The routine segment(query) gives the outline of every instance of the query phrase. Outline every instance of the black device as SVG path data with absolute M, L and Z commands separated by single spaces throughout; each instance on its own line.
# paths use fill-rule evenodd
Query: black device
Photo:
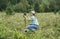
M 25 16 L 28 14 L 24 13 Z

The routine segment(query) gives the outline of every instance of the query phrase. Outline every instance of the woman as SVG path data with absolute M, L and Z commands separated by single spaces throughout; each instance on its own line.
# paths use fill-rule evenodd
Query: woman
M 25 20 L 31 20 L 31 22 L 29 26 L 26 27 L 28 28 L 24 31 L 27 32 L 28 30 L 33 31 L 34 31 L 38 29 L 39 24 L 35 14 L 35 11 L 31 11 L 31 17 L 29 19 L 27 16 L 23 16 L 27 19 Z

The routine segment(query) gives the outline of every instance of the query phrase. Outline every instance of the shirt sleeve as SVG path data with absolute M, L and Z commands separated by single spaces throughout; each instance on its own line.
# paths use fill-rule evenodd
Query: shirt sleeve
M 32 22 L 35 18 L 36 17 L 32 16 L 26 20 L 32 20 Z
M 35 18 L 33 15 L 31 18 L 32 21 L 36 19 Z

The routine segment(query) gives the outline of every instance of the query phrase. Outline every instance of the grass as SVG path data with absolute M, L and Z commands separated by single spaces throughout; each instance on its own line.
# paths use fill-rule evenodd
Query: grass
M 15 15 L 7 16 L 6 13 L 2 12 L 0 12 L 0 39 L 60 39 L 60 15 L 58 14 L 54 14 L 53 12 L 49 13 L 38 13 L 36 14 L 40 25 L 39 26 L 39 30 L 36 31 L 36 33 L 30 33 L 32 34 L 27 33 L 24 33 L 21 29 L 25 29 L 26 27 L 24 21 L 23 14 L 21 13 L 16 13 Z M 29 23 L 27 20 L 27 27 Z M 20 29 L 19 31 L 17 28 L 21 28 Z

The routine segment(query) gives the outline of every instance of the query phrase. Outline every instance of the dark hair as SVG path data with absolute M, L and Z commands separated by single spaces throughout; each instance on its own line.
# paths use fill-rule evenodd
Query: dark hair
M 34 14 L 33 14 L 34 16 L 36 15 Z

